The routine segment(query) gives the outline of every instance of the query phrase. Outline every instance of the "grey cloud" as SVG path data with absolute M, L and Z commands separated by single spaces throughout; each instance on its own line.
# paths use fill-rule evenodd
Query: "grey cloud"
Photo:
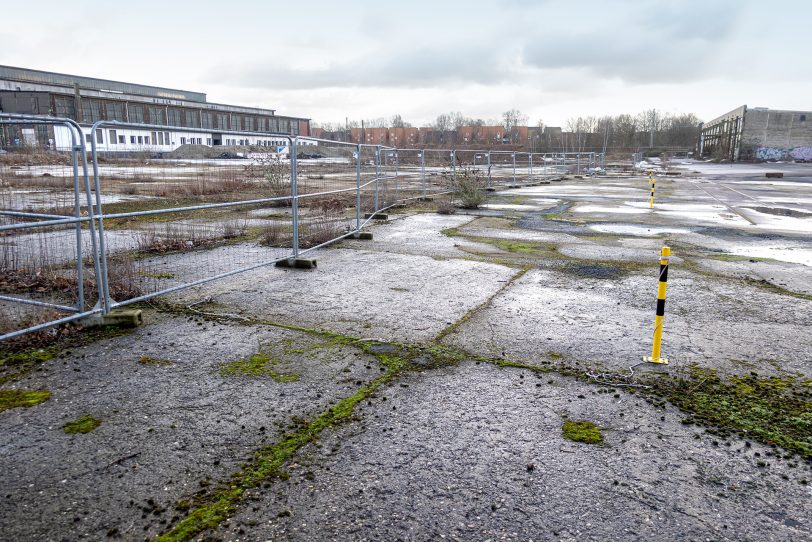
M 593 25 L 581 29 L 576 24 L 557 31 L 539 35 L 524 47 L 523 61 L 529 66 L 540 69 L 581 68 L 603 78 L 615 78 L 632 82 L 674 82 L 695 80 L 707 75 L 714 64 L 718 47 L 722 46 L 735 26 L 736 18 L 735 9 L 728 1 L 704 8 L 702 17 L 697 17 L 689 2 L 678 8 L 672 5 L 628 13 L 629 20 L 624 24 L 618 24 L 618 15 L 621 19 L 625 14 L 607 13 L 600 27 Z
M 436 49 L 421 49 L 403 52 L 392 55 L 370 53 L 368 56 L 332 64 L 325 68 L 309 67 L 305 65 L 299 70 L 284 66 L 266 65 L 260 69 L 242 65 L 237 65 L 215 71 L 228 73 L 227 79 L 237 86 L 270 87 L 281 89 L 306 89 L 336 87 L 385 87 L 422 88 L 457 83 L 492 83 L 502 81 L 510 75 L 502 52 L 486 48 L 472 48 L 444 47 Z M 218 75 L 218 82 L 224 79 Z

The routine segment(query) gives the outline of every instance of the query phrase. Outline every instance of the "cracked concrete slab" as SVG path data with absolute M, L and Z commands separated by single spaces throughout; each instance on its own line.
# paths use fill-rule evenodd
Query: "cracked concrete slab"
M 362 420 L 356 425 L 344 427 L 304 450 L 291 472 L 290 484 L 251 492 L 250 505 L 214 534 L 220 539 L 237 542 L 247 530 L 253 539 L 292 540 L 441 540 L 754 540 L 789 541 L 812 537 L 810 488 L 797 481 L 808 474 L 809 466 L 794 467 L 773 460 L 771 448 L 734 439 L 722 442 L 680 422 L 682 416 L 673 409 L 641 409 L 641 399 L 631 394 L 597 393 L 594 387 L 557 377 L 479 364 L 466 363 L 434 373 L 410 376 L 387 389 L 363 408 Z M 560 429 L 566 419 L 589 419 L 602 428 L 606 445 L 597 446 L 565 440 Z M 763 468 L 755 466 L 761 457 L 767 459 Z

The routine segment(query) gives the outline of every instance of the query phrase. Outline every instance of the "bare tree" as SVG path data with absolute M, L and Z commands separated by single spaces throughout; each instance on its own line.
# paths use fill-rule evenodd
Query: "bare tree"
M 512 144 L 518 142 L 518 127 L 526 125 L 529 117 L 517 109 L 511 109 L 502 113 L 503 125 L 506 134 L 509 138 Z

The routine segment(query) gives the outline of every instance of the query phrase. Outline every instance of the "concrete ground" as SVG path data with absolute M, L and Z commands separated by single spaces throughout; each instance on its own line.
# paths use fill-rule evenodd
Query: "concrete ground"
M 812 167 L 799 165 L 729 166 L 684 162 L 677 176 L 658 177 L 655 209 L 648 209 L 648 180 L 641 177 L 575 178 L 493 194 L 486 209 L 449 215 L 404 213 L 372 228 L 374 241 L 348 241 L 316 253 L 319 268 L 309 271 L 263 268 L 169 296 L 160 303 L 144 306 L 146 324 L 130 333 L 58 346 L 52 357 L 0 385 L 0 389 L 50 390 L 50 399 L 36 406 L 0 411 L 0 539 L 9 540 L 198 540 L 812 540 L 812 463 L 798 446 L 812 446 L 812 402 L 808 393 L 812 367 Z M 676 395 L 648 395 L 645 387 L 660 378 L 692 378 L 684 389 L 693 394 L 719 375 L 743 389 L 754 375 L 795 396 L 791 408 L 799 410 L 795 446 L 754 431 L 723 431 Z M 670 365 L 632 367 L 650 353 L 660 246 L 672 246 L 663 348 Z M 588 420 L 601 430 L 602 442 L 593 444 L 566 439 L 561 428 L 567 420 Z M 89 433 L 67 434 L 62 426 L 87 414 L 102 422 Z M 785 171 L 784 179 L 765 179 L 765 171 Z M 178 255 L 175 268 L 195 273 Z

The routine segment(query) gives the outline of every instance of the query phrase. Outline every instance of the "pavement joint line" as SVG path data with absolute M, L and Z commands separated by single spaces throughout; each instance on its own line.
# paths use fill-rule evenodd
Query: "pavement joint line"
M 754 221 L 746 216 L 730 205 L 726 203 L 703 188 L 703 187 L 696 185 L 698 188 L 704 192 L 710 197 L 725 207 L 733 213 L 740 217 L 752 225 L 759 225 Z M 713 184 L 717 184 L 712 182 Z

